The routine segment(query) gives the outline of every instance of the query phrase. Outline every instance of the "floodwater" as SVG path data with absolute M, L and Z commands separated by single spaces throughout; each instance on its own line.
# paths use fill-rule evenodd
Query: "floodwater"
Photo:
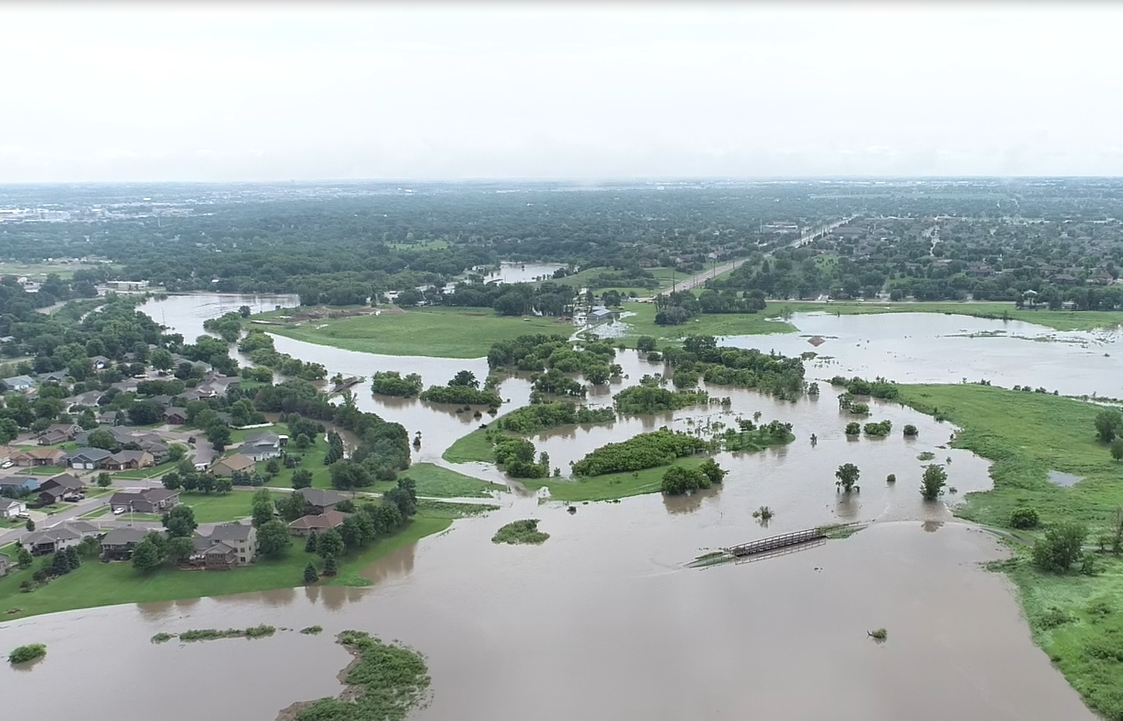
M 148 720 L 153 708 L 130 693 L 138 679 L 208 679 L 207 683 L 160 682 L 160 717 L 172 721 L 210 717 L 269 720 L 287 705 L 340 691 L 336 675 L 350 660 L 332 636 L 351 627 L 408 643 L 427 655 L 433 682 L 432 704 L 415 717 L 427 721 L 526 718 L 551 720 L 645 718 L 672 720 L 754 718 L 884 721 L 942 719 L 1081 721 L 1094 719 L 1032 641 L 1005 579 L 977 567 L 1004 554 L 996 540 L 978 529 L 955 522 L 943 503 L 921 502 L 919 453 L 930 450 L 949 472 L 948 503 L 989 486 L 986 462 L 965 451 L 943 448 L 955 428 L 899 406 L 873 401 L 870 420 L 891 419 L 894 431 L 886 439 L 846 438 L 834 390 L 821 383 L 822 395 L 788 404 L 744 389 L 709 388 L 712 397 L 732 399 L 729 412 L 717 404 L 653 417 L 621 419 L 610 425 L 554 430 L 534 440 L 563 469 L 595 447 L 664 425 L 689 432 L 760 415 L 792 423 L 796 442 L 755 454 L 721 454 L 717 460 L 731 472 L 722 485 L 691 497 L 667 499 L 655 493 L 612 503 L 579 504 L 574 515 L 533 495 L 504 494 L 500 511 L 456 522 L 449 531 L 393 553 L 363 572 L 376 584 L 369 589 L 318 587 L 160 604 L 129 605 L 36 617 L 0 625 L 0 640 L 9 646 L 46 642 L 49 656 L 30 670 L 0 669 L 6 709 L 19 718 L 63 718 L 103 707 L 121 721 Z M 461 368 L 485 376 L 487 361 L 374 356 L 276 337 L 277 349 L 347 375 L 369 376 L 376 370 L 419 372 L 427 385 L 445 382 Z M 853 537 L 753 562 L 692 571 L 683 565 L 707 550 L 834 521 L 875 521 Z M 424 436 L 419 460 L 437 461 L 450 442 L 489 420 L 413 400 L 372 398 L 367 387 L 356 389 L 359 405 Z M 326 631 L 316 638 L 285 631 L 270 639 L 150 645 L 156 632 L 262 624 L 295 628 L 319 623 Z M 489 539 L 504 522 L 535 517 L 551 538 L 541 547 L 497 546 Z M 629 351 L 617 355 L 627 378 L 591 394 L 590 404 L 610 405 L 612 392 L 662 368 Z M 224 310 L 213 298 L 194 296 L 198 306 L 165 306 L 167 323 L 191 338 L 186 328 Z M 502 413 L 528 402 L 529 382 L 511 377 L 501 385 Z M 834 469 L 845 461 L 859 465 L 861 491 L 845 495 L 834 487 Z M 750 516 L 762 504 L 777 514 L 765 528 Z M 1006 339 L 1031 353 L 1054 345 Z M 919 427 L 918 439 L 905 440 L 899 430 L 907 422 Z M 889 641 L 876 644 L 865 633 L 883 626 Z M 768 335 L 763 349 L 784 350 Z
M 927 313 L 897 313 L 835 316 L 827 313 L 794 314 L 789 321 L 800 330 L 794 334 L 735 336 L 722 339 L 726 345 L 774 350 L 789 356 L 811 351 L 830 360 L 817 359 L 808 365 L 808 377 L 828 378 L 834 375 L 888 378 L 903 383 L 939 383 L 986 380 L 1007 388 L 1017 385 L 1039 387 L 1065 395 L 1093 395 L 1123 398 L 1123 328 L 1090 332 L 1062 332 L 1029 323 Z M 808 342 L 813 335 L 827 340 L 817 347 Z
M 1053 484 L 1065 487 L 1071 487 L 1084 478 L 1082 477 L 1067 473 L 1058 471 L 1048 471 L 1048 480 Z
M 162 324 L 183 335 L 185 342 L 192 343 L 198 336 L 206 334 L 203 324 L 206 319 L 218 317 L 228 312 L 237 312 L 242 305 L 249 306 L 253 314 L 274 310 L 277 306 L 292 307 L 300 303 L 297 295 L 256 294 L 223 294 L 197 293 L 193 294 L 170 295 L 164 300 L 151 299 L 139 309 Z
M 567 267 L 563 264 L 543 263 L 521 263 L 509 261 L 503 261 L 499 270 L 488 273 L 484 275 L 485 282 L 519 283 L 532 282 L 544 278 L 549 279 L 557 269 Z

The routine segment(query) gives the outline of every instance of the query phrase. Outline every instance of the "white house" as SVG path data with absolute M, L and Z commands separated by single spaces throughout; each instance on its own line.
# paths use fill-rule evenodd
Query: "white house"
M 0 498 L 0 518 L 5 519 L 11 519 L 23 516 L 27 514 L 27 507 L 25 502 L 21 500 L 15 499 Z

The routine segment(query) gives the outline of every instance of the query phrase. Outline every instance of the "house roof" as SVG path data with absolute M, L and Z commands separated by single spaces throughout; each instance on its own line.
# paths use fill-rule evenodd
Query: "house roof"
M 321 514 L 310 514 L 297 519 L 289 524 L 289 528 L 295 530 L 324 530 L 340 526 L 349 514 L 331 509 Z
M 23 501 L 16 500 L 14 499 L 0 498 L 0 510 L 7 511 L 13 507 L 19 507 L 24 505 Z
M 54 460 L 66 457 L 67 453 L 61 449 L 55 448 L 36 448 L 20 452 L 18 455 L 24 457 L 39 460 Z
M 179 496 L 179 492 L 160 488 L 151 488 L 135 491 L 120 491 L 113 494 L 110 499 L 110 506 L 125 506 L 139 500 L 151 503 L 155 503 Z
M 66 433 L 77 432 L 81 430 L 77 424 L 70 423 L 68 424 L 50 424 L 44 432 L 60 431 Z
M 217 555 L 226 556 L 233 553 L 237 550 L 226 543 L 218 542 L 206 548 L 203 555 L 210 556 Z
M 39 479 L 33 476 L 9 476 L 0 478 L 0 487 L 6 486 L 11 487 L 19 487 L 26 488 L 33 491 L 38 489 L 40 485 Z
M 166 418 L 174 415 L 185 418 L 187 417 L 187 412 L 185 408 L 181 407 L 167 407 L 164 412 L 164 417 Z
M 35 380 L 25 374 L 1 379 L 0 380 L 2 382 L 9 388 L 30 387 L 35 385 Z
M 308 504 L 320 507 L 332 506 L 348 498 L 342 494 L 332 491 L 315 488 L 304 488 L 294 492 L 300 493 Z
M 280 441 L 280 436 L 274 432 L 266 430 L 266 431 L 246 435 L 243 442 L 248 445 L 260 445 L 264 444 L 271 445 L 277 445 Z
M 152 456 L 146 451 L 140 451 L 124 450 L 111 454 L 109 457 L 110 460 L 117 463 L 123 463 L 131 461 L 140 461 L 145 455 Z
M 64 473 L 50 478 L 43 482 L 40 487 L 45 489 L 56 488 L 64 488 L 72 490 L 78 490 L 84 488 L 85 484 L 79 479 L 69 474 Z
M 213 541 L 247 541 L 253 528 L 251 525 L 245 525 L 238 523 L 219 524 L 214 527 L 208 537 Z
M 72 462 L 76 461 L 97 463 L 110 457 L 112 454 L 108 451 L 98 448 L 89 447 L 77 449 L 68 456 L 68 461 Z
M 106 546 L 118 546 L 138 543 L 149 533 L 148 529 L 132 527 L 115 528 L 105 535 L 101 541 L 101 545 Z
M 216 461 L 215 465 L 222 464 L 228 468 L 235 471 L 244 470 L 255 466 L 255 461 L 248 457 L 238 453 Z

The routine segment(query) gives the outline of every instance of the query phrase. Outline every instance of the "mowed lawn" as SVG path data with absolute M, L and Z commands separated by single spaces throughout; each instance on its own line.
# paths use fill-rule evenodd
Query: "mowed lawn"
M 30 593 L 20 593 L 19 586 L 42 561 L 38 558 L 32 569 L 14 571 L 0 580 L 0 617 L 10 619 L 74 609 L 134 602 L 151 602 L 224 595 L 301 586 L 304 568 L 311 559 L 322 566 L 318 557 L 305 553 L 301 539 L 295 539 L 287 557 L 277 560 L 264 560 L 229 571 L 190 571 L 167 567 L 148 574 L 139 573 L 128 562 L 102 563 L 94 559 L 86 559 L 80 568 Z M 385 555 L 427 536 L 446 530 L 452 522 L 449 518 L 432 517 L 419 513 L 410 523 L 394 535 L 383 538 L 356 553 L 348 553 L 339 561 L 339 573 L 335 578 L 322 580 L 320 585 L 366 585 L 359 573 L 362 569 Z M 6 550 L 13 558 L 15 551 Z
M 331 320 L 309 321 L 299 325 L 269 326 L 268 331 L 299 340 L 356 351 L 390 355 L 414 355 L 456 358 L 478 358 L 486 355 L 492 343 L 526 334 L 541 333 L 571 334 L 575 329 L 569 322 L 551 318 L 499 316 L 494 310 L 479 308 L 427 308 L 407 310 L 403 313 L 387 313 L 377 316 L 363 316 Z
M 281 459 L 277 459 L 281 467 L 279 473 L 267 482 L 267 487 L 280 488 L 292 488 L 292 477 L 297 468 L 308 469 L 312 474 L 312 487 L 326 489 L 332 488 L 329 467 L 323 463 L 328 451 L 328 443 L 321 437 L 316 439 L 312 445 L 303 450 L 298 450 L 291 444 L 287 450 L 291 455 L 301 455 L 301 464 L 296 468 L 291 469 L 285 468 Z M 256 464 L 257 472 L 265 478 L 267 461 L 263 461 Z
M 197 492 L 181 493 L 180 502 L 191 507 L 197 523 L 215 523 L 239 520 L 250 516 L 252 512 L 252 498 L 257 489 L 246 489 L 238 487 L 226 494 L 211 493 L 207 494 Z M 274 500 L 283 497 L 283 493 L 273 491 L 271 494 Z
M 412 478 L 415 482 L 418 496 L 437 498 L 489 498 L 493 492 L 507 490 L 506 486 L 477 479 L 431 463 L 418 463 L 412 465 L 409 469 L 399 472 L 399 478 Z M 384 492 L 396 486 L 396 481 L 390 482 L 377 482 L 371 490 L 378 492 Z

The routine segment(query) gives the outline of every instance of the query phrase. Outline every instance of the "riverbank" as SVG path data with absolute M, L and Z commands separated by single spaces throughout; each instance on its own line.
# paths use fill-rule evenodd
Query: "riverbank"
M 1018 392 L 971 384 L 901 386 L 900 402 L 922 412 L 943 417 L 962 428 L 953 444 L 990 459 L 994 490 L 968 494 L 964 505 L 956 509 L 957 515 L 987 525 L 1009 528 L 1012 510 L 1021 506 L 1035 509 L 1044 525 L 1073 521 L 1088 525 L 1087 550 L 1097 543 L 1098 536 L 1110 528 L 1115 510 L 1123 505 L 1123 464 L 1112 460 L 1106 446 L 1097 440 L 1093 419 L 1102 407 L 1080 401 L 1044 394 Z M 1095 575 L 1081 575 L 1075 570 L 1063 575 L 1039 572 L 1030 562 L 1028 547 L 1014 543 L 1012 560 L 999 565 L 1015 584 L 1035 641 L 1091 706 L 1110 719 L 1123 719 L 1123 659 L 1118 652 L 1118 639 L 1123 632 L 1123 610 L 1117 606 L 1123 596 L 1123 561 L 1108 554 L 1095 554 L 1098 571 Z M 1048 479 L 1050 470 L 1081 477 L 1071 488 L 1058 485 Z M 949 483 L 955 485 L 955 467 L 949 467 Z M 1018 532 L 1039 538 L 1041 530 Z
M 289 588 L 300 585 L 304 568 L 313 557 L 303 551 L 303 540 L 295 538 L 287 557 L 275 560 L 261 559 L 250 565 L 227 571 L 192 571 L 166 567 L 144 575 L 127 562 L 103 563 L 96 559 L 87 559 L 81 567 L 28 594 L 20 591 L 22 580 L 28 580 L 40 561 L 27 570 L 14 570 L 0 580 L 0 619 L 9 620 L 47 613 L 118 604 L 169 601 Z M 370 584 L 360 574 L 362 569 L 389 554 L 426 537 L 446 530 L 453 523 L 447 514 L 427 514 L 422 510 L 397 533 L 380 539 L 356 553 L 347 553 L 339 561 L 339 572 L 335 577 L 322 579 L 318 585 L 366 586 Z

